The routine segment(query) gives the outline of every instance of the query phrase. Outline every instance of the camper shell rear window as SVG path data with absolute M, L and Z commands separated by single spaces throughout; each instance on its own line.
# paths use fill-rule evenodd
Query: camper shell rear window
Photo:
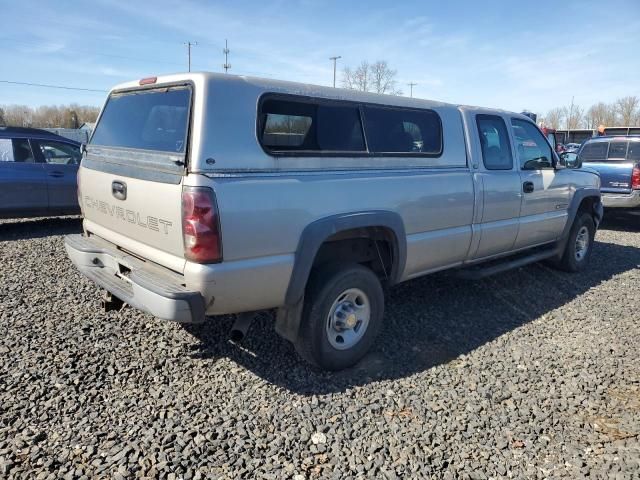
M 187 85 L 117 92 L 110 95 L 97 124 L 90 143 L 95 145 L 136 149 L 183 154 L 186 150 L 191 101 L 191 87 Z

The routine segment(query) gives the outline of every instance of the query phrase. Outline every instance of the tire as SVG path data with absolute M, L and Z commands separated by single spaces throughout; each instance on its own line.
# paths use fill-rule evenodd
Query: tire
M 299 355 L 308 362 L 322 369 L 337 371 L 354 365 L 367 353 L 378 334 L 382 323 L 384 307 L 384 293 L 378 277 L 370 269 L 358 264 L 324 266 L 312 272 L 306 291 L 299 334 L 295 346 Z
M 583 270 L 588 264 L 593 249 L 595 232 L 595 225 L 590 213 L 582 212 L 577 215 L 571 228 L 562 258 L 557 262 L 556 267 L 561 270 L 574 273 Z M 579 236 L 582 241 L 586 240 L 586 246 L 582 243 L 582 252 L 580 252 L 580 247 Z

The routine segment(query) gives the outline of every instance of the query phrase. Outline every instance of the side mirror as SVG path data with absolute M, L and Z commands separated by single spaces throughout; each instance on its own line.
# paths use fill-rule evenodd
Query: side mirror
M 566 165 L 561 155 L 555 152 L 552 155 L 552 165 L 555 170 L 558 170 L 566 168 Z
M 560 155 L 561 162 L 562 161 L 566 167 L 566 168 L 577 169 L 581 167 L 582 163 L 578 155 L 574 152 L 565 152 Z

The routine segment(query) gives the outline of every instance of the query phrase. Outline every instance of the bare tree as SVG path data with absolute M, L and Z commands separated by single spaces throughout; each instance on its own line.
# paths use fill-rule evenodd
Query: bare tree
M 99 108 L 94 106 L 82 106 L 75 104 L 64 106 L 41 106 L 34 108 L 24 105 L 5 105 L 1 107 L 4 113 L 3 123 L 8 126 L 26 126 L 48 128 L 58 127 L 73 128 L 78 128 L 82 123 L 89 122 L 95 122 L 99 113 Z
M 396 70 L 390 69 L 386 61 L 379 61 L 370 66 L 371 82 L 373 91 L 383 94 L 402 95 L 402 91 L 397 88 L 397 82 L 395 79 L 397 72 Z
M 616 121 L 615 109 L 610 105 L 603 102 L 592 105 L 587 111 L 585 120 L 588 128 L 595 129 L 601 125 L 610 126 L 615 125 Z
M 343 71 L 343 85 L 345 88 L 363 91 L 370 91 L 369 73 L 370 67 L 369 63 L 367 61 L 363 61 L 359 66 L 354 69 L 350 67 L 345 67 Z
M 616 102 L 616 108 L 620 118 L 621 126 L 634 126 L 638 123 L 639 115 L 640 99 L 635 96 L 629 96 L 618 99 Z
M 574 104 L 572 98 L 572 102 L 570 106 L 562 108 L 563 116 L 565 120 L 565 128 L 569 130 L 577 129 L 581 127 L 584 115 L 584 109 L 579 106 Z
M 554 129 L 559 129 L 564 116 L 563 110 L 560 108 L 555 108 L 550 110 L 547 114 L 544 119 L 541 119 L 541 123 L 543 123 L 547 126 Z
M 5 124 L 5 113 L 3 108 L 0 108 L 0 126 L 4 126 Z
M 342 83 L 345 88 L 369 92 L 383 93 L 395 95 L 401 95 L 402 91 L 397 88 L 397 83 L 396 78 L 397 71 L 389 68 L 388 63 L 382 60 L 379 60 L 372 64 L 366 61 L 362 61 L 360 65 L 354 69 L 347 67 L 343 69 L 343 76 Z

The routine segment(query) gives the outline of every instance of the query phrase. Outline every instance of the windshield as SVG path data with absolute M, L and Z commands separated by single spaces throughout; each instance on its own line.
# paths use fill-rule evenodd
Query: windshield
M 188 86 L 138 91 L 114 94 L 110 96 L 104 108 L 90 143 L 96 145 L 119 147 L 179 153 L 185 153 L 191 91 Z

